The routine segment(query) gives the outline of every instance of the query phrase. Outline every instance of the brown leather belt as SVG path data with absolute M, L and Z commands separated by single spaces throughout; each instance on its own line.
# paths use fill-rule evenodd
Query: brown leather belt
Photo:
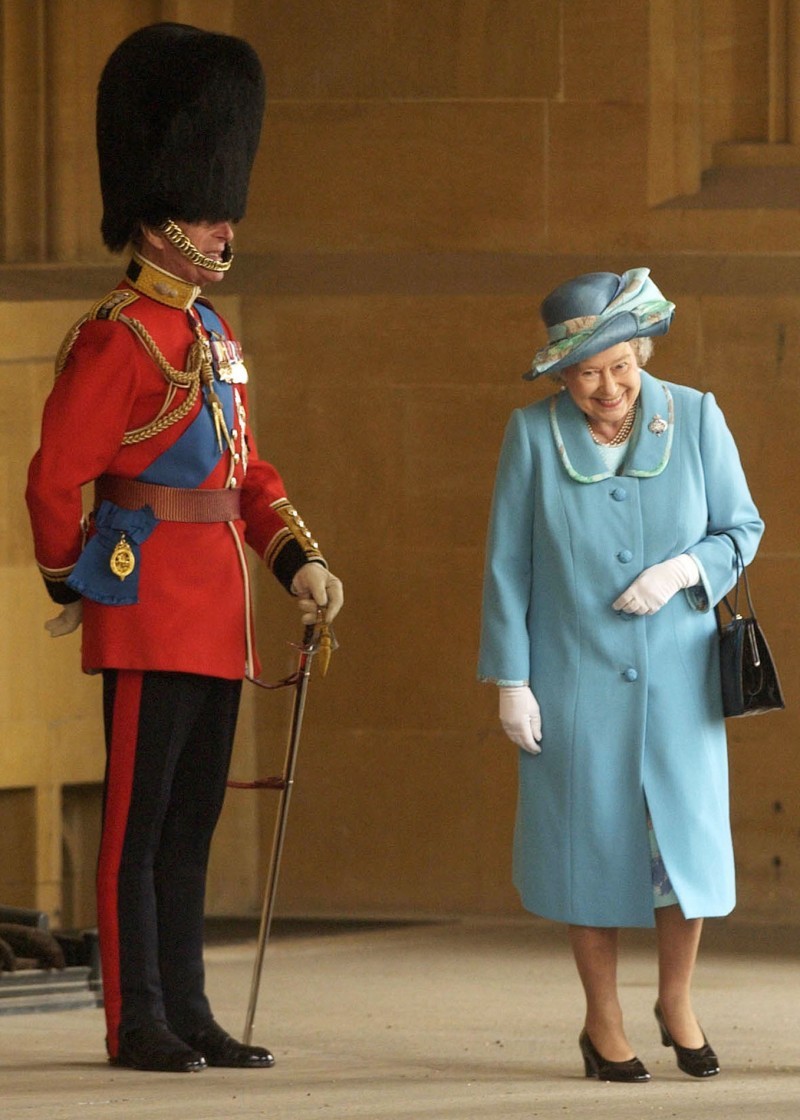
M 98 507 L 103 500 L 108 500 L 123 508 L 134 510 L 148 504 L 157 519 L 167 521 L 203 523 L 234 521 L 241 517 L 240 491 L 235 489 L 189 489 L 175 488 L 114 476 L 103 475 L 95 481 L 95 506 Z

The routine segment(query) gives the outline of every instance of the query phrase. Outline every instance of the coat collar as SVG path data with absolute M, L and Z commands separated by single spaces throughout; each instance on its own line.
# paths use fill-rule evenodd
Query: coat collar
M 612 477 L 616 474 L 644 478 L 656 476 L 664 470 L 670 458 L 674 429 L 674 405 L 672 395 L 666 385 L 642 370 L 641 377 L 640 407 L 625 459 L 617 472 L 607 469 L 600 452 L 589 433 L 584 414 L 575 404 L 566 389 L 554 395 L 550 402 L 550 425 L 557 452 L 566 471 L 573 480 L 583 483 L 593 483 Z
M 200 293 L 201 289 L 155 265 L 135 251 L 126 271 L 126 279 L 135 290 L 156 301 L 171 307 L 188 310 Z

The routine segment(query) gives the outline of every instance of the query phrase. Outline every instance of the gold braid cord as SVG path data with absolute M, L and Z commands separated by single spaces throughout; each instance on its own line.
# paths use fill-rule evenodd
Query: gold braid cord
M 56 378 L 62 373 L 72 348 L 78 337 L 81 327 L 88 321 L 96 319 L 106 319 L 117 320 L 124 308 L 139 298 L 137 294 L 127 289 L 119 289 L 112 292 L 100 300 L 70 328 L 57 353 L 55 364 L 55 374 Z
M 204 254 L 196 247 L 185 233 L 171 218 L 157 228 L 167 239 L 176 248 L 191 262 L 207 270 L 222 273 L 226 272 L 230 269 L 233 259 L 233 255 L 231 251 L 225 260 L 217 260 Z
M 124 433 L 122 445 L 130 445 L 142 442 L 162 432 L 188 415 L 196 403 L 204 375 L 207 380 L 210 364 L 209 345 L 200 337 L 190 346 L 187 370 L 179 370 L 170 365 L 145 327 L 137 320 L 121 312 L 140 297 L 134 292 L 120 288 L 105 297 L 75 323 L 66 336 L 58 352 L 55 367 L 56 378 L 61 374 L 82 326 L 92 319 L 108 319 L 120 322 L 132 331 L 160 370 L 169 387 L 162 406 L 157 416 L 148 424 Z M 184 402 L 170 410 L 178 388 L 188 389 Z
M 126 432 L 123 437 L 122 444 L 129 445 L 144 441 L 160 433 L 189 414 L 195 403 L 199 394 L 202 371 L 207 360 L 206 348 L 201 340 L 195 341 L 189 350 L 188 370 L 180 371 L 170 365 L 142 324 L 133 319 L 121 315 L 120 320 L 133 331 L 161 371 L 165 379 L 171 386 L 161 410 L 155 419 L 143 427 Z M 187 388 L 188 392 L 184 401 L 171 411 L 167 411 L 174 397 L 176 387 Z
M 92 317 L 87 314 L 82 317 L 72 326 L 61 344 L 56 356 L 55 365 L 55 378 L 59 377 L 63 370 L 70 352 L 74 344 L 77 339 L 82 325 Z

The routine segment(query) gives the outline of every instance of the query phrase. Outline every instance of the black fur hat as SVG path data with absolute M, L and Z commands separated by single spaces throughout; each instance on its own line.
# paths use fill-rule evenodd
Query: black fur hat
M 103 69 L 98 88 L 96 131 L 104 214 L 101 229 L 104 242 L 113 252 L 123 250 L 142 223 L 156 228 L 168 219 L 189 221 L 239 221 L 245 211 L 249 178 L 259 139 L 265 96 L 264 74 L 256 52 L 242 39 L 175 23 L 157 23 L 135 31 L 114 50 Z

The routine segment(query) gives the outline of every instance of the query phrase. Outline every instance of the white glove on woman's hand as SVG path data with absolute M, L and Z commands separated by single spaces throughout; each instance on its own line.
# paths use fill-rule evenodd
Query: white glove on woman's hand
M 518 746 L 532 754 L 538 754 L 541 750 L 539 743 L 542 737 L 540 707 L 529 686 L 500 686 L 499 691 L 499 715 L 502 726 L 507 736 Z
M 695 559 L 686 553 L 645 569 L 612 605 L 614 610 L 640 615 L 653 614 L 662 608 L 679 590 L 691 587 L 701 582 L 699 570 Z
M 291 593 L 297 597 L 302 621 L 305 625 L 311 625 L 317 620 L 317 608 L 324 609 L 326 622 L 331 623 L 343 605 L 343 586 L 340 580 L 321 564 L 314 562 L 309 562 L 302 566 L 294 576 L 291 586 Z
M 76 630 L 82 622 L 83 601 L 80 599 L 64 606 L 59 615 L 45 622 L 45 627 L 52 637 L 64 636 Z

